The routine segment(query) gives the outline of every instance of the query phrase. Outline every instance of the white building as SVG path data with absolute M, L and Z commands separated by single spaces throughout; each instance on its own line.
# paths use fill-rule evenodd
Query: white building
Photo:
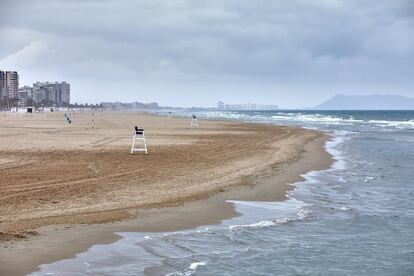
M 277 110 L 279 106 L 275 105 L 267 105 L 251 103 L 243 104 L 224 104 L 223 102 L 219 102 L 216 106 L 220 109 L 235 110 Z

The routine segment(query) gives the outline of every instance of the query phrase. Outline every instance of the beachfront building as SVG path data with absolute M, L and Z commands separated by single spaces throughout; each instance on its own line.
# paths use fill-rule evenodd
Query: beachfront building
M 0 100 L 4 100 L 6 97 L 10 99 L 14 99 L 18 97 L 19 81 L 19 76 L 17 72 L 15 71 L 0 71 Z
M 0 101 L 3 101 L 5 94 L 5 73 L 4 71 L 0 71 Z
M 70 104 L 70 84 L 66 82 L 37 82 L 33 84 L 33 100 L 37 103 L 41 103 L 45 105 L 51 105 L 64 106 Z
M 19 88 L 18 97 L 19 100 L 18 101 L 19 106 L 27 106 L 29 100 L 30 101 L 32 99 L 33 89 L 32 87 L 26 85 L 24 86 Z
M 267 105 L 251 103 L 243 104 L 226 104 L 220 101 L 217 103 L 217 107 L 218 109 L 233 110 L 277 110 L 279 107 L 276 105 Z

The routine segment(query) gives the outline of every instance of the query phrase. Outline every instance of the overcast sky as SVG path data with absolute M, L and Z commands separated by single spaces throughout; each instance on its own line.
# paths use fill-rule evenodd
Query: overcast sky
M 72 102 L 131 101 L 156 101 L 163 105 L 186 106 L 213 106 L 219 100 L 230 103 L 249 102 L 278 105 L 289 108 L 313 106 L 335 94 L 369 94 L 376 93 L 414 96 L 414 0 L 253 0 L 116 0 L 0 0 L 0 70 L 19 70 L 21 86 L 38 81 L 67 81 L 71 83 Z

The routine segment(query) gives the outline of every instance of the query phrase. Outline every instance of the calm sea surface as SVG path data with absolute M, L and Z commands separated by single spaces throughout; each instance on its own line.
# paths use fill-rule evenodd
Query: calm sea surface
M 238 211 L 242 213 L 241 217 L 225 221 L 220 225 L 200 227 L 189 231 L 169 233 L 119 233 L 123 238 L 114 244 L 93 246 L 86 252 L 78 254 L 75 258 L 41 266 L 41 271 L 32 275 L 340 275 L 414 275 L 414 111 L 315 111 L 217 112 L 198 112 L 199 117 L 216 118 L 293 125 L 322 130 L 333 134 L 333 139 L 325 145 L 327 149 L 337 160 L 329 170 L 306 173 L 306 181 L 296 184 L 296 189 L 289 193 L 289 200 L 282 202 L 247 202 L 233 201 Z

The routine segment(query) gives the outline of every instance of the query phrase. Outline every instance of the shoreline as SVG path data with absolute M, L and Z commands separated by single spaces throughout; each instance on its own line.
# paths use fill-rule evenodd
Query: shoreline
M 194 228 L 201 225 L 218 224 L 223 220 L 238 216 L 232 204 L 225 200 L 233 200 L 282 201 L 286 199 L 286 192 L 294 188 L 292 184 L 302 180 L 302 175 L 310 171 L 328 169 L 334 161 L 324 147 L 329 135 L 320 133 L 305 144 L 302 152 L 288 162 L 276 163 L 264 170 L 260 170 L 243 178 L 248 184 L 237 183 L 227 186 L 223 190 L 212 192 L 204 196 L 187 201 L 175 203 L 159 208 L 133 209 L 128 210 L 130 218 L 116 222 L 87 225 L 78 224 L 74 225 L 57 225 L 44 226 L 37 229 L 41 234 L 28 239 L 15 242 L 9 242 L 0 248 L 0 275 L 22 275 L 38 270 L 38 265 L 72 257 L 78 253 L 84 251 L 94 244 L 104 244 L 111 243 L 121 238 L 115 232 L 168 232 Z M 256 124 L 250 123 L 231 122 L 250 126 Z M 301 130 L 305 132 L 317 132 L 308 130 Z M 295 127 L 282 127 L 290 129 Z M 269 126 L 275 128 L 279 126 Z

